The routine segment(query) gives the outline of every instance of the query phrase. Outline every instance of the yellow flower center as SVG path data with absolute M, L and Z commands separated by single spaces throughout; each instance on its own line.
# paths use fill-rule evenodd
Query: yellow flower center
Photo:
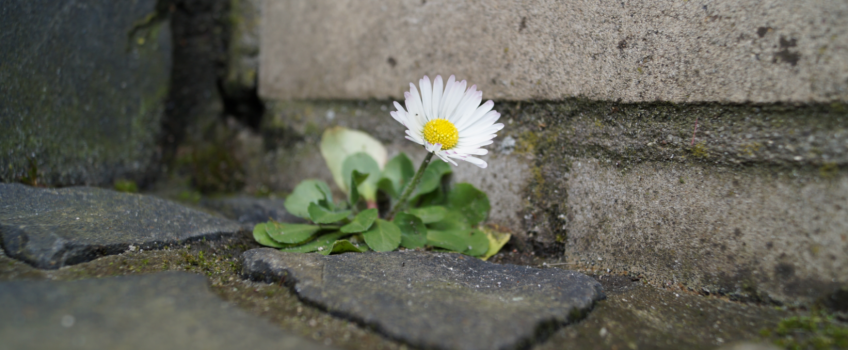
M 426 141 L 432 144 L 442 144 L 441 150 L 447 150 L 452 149 L 458 142 L 459 137 L 457 128 L 450 121 L 443 119 L 435 119 L 426 123 L 423 130 L 424 137 Z

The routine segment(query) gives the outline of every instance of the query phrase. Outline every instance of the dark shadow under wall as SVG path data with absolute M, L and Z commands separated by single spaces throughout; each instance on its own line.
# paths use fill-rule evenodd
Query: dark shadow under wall
M 229 58 L 229 48 L 234 20 L 230 0 L 161 0 L 170 18 L 173 36 L 173 67 L 160 144 L 163 151 L 163 177 L 188 178 L 195 189 L 205 193 L 239 191 L 244 183 L 244 172 L 238 159 L 233 153 L 235 135 L 239 130 L 248 127 L 254 129 L 258 128 L 264 108 L 255 88 L 237 89 L 225 89 L 223 82 L 226 76 Z

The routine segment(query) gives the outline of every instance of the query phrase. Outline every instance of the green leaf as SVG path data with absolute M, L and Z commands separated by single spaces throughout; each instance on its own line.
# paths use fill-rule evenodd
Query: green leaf
M 357 188 L 359 193 L 367 200 L 372 202 L 376 200 L 377 181 L 379 180 L 381 172 L 378 164 L 369 154 L 362 152 L 358 152 L 347 157 L 343 162 L 342 171 L 345 183 L 349 184 L 353 181 L 352 174 L 355 170 L 360 173 L 369 175 Z
M 253 237 L 259 244 L 276 248 L 281 248 L 285 246 L 285 245 L 277 242 L 271 239 L 266 231 L 266 223 L 261 223 L 256 225 L 255 226 L 253 232 Z
M 435 247 L 442 248 L 474 256 L 479 256 L 486 253 L 489 246 L 489 242 L 484 232 L 476 229 L 455 229 L 453 230 L 429 230 L 427 234 L 427 243 Z
M 270 238 L 280 243 L 293 244 L 304 242 L 310 238 L 322 228 L 314 225 L 282 223 L 272 222 L 266 224 L 266 231 Z
M 391 251 L 397 248 L 401 241 L 401 233 L 399 227 L 391 222 L 380 219 L 377 219 L 372 227 L 362 235 L 365 241 L 372 250 L 379 251 Z
M 356 233 L 363 232 L 369 229 L 372 225 L 375 220 L 378 216 L 378 209 L 372 208 L 363 211 L 356 215 L 356 217 L 348 224 L 341 227 L 340 231 L 346 233 Z
M 360 197 L 358 189 L 358 186 L 368 178 L 370 174 L 365 174 L 361 173 L 357 170 L 353 170 L 351 174 L 350 182 L 350 190 L 348 194 L 348 201 L 351 207 L 351 208 L 355 207 Z
M 353 252 L 360 253 L 369 250 L 365 247 L 358 247 L 349 241 L 347 240 L 336 240 L 332 245 L 332 247 L 319 250 L 319 253 L 323 255 L 335 254 L 339 254 L 347 252 Z
M 328 129 L 323 133 L 320 145 L 320 150 L 332 174 L 334 180 L 340 189 L 347 193 L 348 191 L 349 182 L 344 180 L 345 178 L 342 171 L 344 162 L 348 156 L 358 152 L 366 152 L 377 163 L 379 168 L 386 164 L 387 156 L 386 148 L 377 140 L 365 133 L 360 131 L 352 130 L 342 127 L 334 127 Z
M 401 246 L 411 249 L 422 247 L 427 243 L 427 229 L 421 218 L 415 215 L 404 213 L 398 213 L 395 217 L 393 222 L 397 225 L 401 233 Z
M 337 222 L 342 220 L 346 218 L 351 214 L 351 210 L 347 210 L 336 212 L 330 211 L 320 206 L 315 203 L 310 203 L 308 209 L 309 216 L 312 221 L 317 224 L 328 224 Z
M 449 230 L 466 230 L 471 228 L 471 226 L 468 222 L 467 218 L 458 212 L 456 211 L 447 211 L 444 218 L 440 221 L 428 224 L 428 229 L 432 229 L 444 231 Z
M 310 203 L 323 204 L 329 207 L 332 202 L 332 196 L 328 185 L 322 180 L 309 179 L 301 182 L 286 199 L 284 205 L 287 211 L 293 215 L 306 219 L 310 219 L 308 208 Z
M 490 247 L 490 243 L 486 233 L 481 230 L 477 229 L 472 229 L 468 241 L 468 249 L 462 253 L 473 256 L 481 256 L 487 253 Z
M 378 183 L 378 187 L 388 193 L 393 198 L 399 198 L 404 187 L 412 178 L 414 176 L 415 170 L 413 164 L 406 154 L 400 153 L 386 163 L 381 179 Z
M 430 229 L 427 233 L 427 244 L 435 247 L 442 248 L 457 252 L 462 252 L 469 249 L 469 243 L 465 236 L 469 236 L 470 229 L 464 230 L 459 229 L 455 230 L 434 230 Z
M 455 185 L 448 194 L 447 205 L 449 209 L 458 211 L 467 218 L 470 225 L 475 226 L 486 219 L 490 208 L 490 203 L 486 194 L 472 185 L 467 183 L 460 183 Z
M 385 177 L 380 179 L 377 183 L 377 188 L 385 192 L 391 199 L 395 199 L 399 198 L 401 194 L 397 192 L 394 188 L 391 180 Z
M 481 228 L 486 234 L 489 241 L 489 248 L 485 255 L 480 258 L 485 261 L 486 260 L 499 252 L 502 247 L 510 240 L 511 234 L 498 232 L 485 227 Z
M 319 236 L 316 239 L 305 244 L 289 248 L 280 249 L 281 251 L 288 252 L 305 253 L 317 251 L 331 250 L 333 243 L 338 239 L 342 237 L 351 235 L 347 233 L 343 233 L 336 231 L 336 232 Z
M 419 197 L 439 189 L 441 185 L 443 176 L 452 173 L 452 170 L 448 164 L 440 160 L 433 160 L 425 170 L 417 187 L 414 192 L 410 201 L 412 204 Z
M 422 222 L 426 224 L 437 222 L 443 220 L 447 214 L 447 208 L 440 206 L 429 206 L 431 207 L 415 208 L 407 210 L 411 214 L 416 216 L 421 219 Z

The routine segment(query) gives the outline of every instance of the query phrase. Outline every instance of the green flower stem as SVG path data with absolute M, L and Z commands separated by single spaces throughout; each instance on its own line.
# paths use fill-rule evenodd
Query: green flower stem
M 425 158 L 422 162 L 418 170 L 414 176 L 411 181 L 406 187 L 403 193 L 396 204 L 392 209 L 387 216 L 387 220 L 392 220 L 397 211 L 401 209 L 405 204 L 407 200 L 419 183 L 424 172 L 433 157 L 434 153 L 429 152 Z

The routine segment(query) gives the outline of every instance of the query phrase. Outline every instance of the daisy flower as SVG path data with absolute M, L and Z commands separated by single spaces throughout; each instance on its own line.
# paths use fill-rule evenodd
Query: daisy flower
M 466 90 L 467 83 L 465 80 L 457 82 L 452 74 L 444 86 L 442 76 L 437 76 L 432 84 L 426 75 L 419 81 L 420 93 L 414 84 L 410 83 L 410 90 L 404 94 L 406 108 L 394 101 L 397 111 L 390 112 L 392 117 L 406 127 L 406 138 L 423 146 L 429 152 L 433 153 L 444 161 L 457 165 L 454 159 L 459 159 L 483 168 L 487 168 L 487 163 L 476 156 L 486 155 L 488 151 L 482 147 L 493 143 L 492 139 L 496 137 L 496 132 L 502 129 L 504 125 L 496 122 L 501 114 L 493 110 L 494 103 L 490 100 L 481 105 L 482 92 L 477 90 L 475 84 Z

